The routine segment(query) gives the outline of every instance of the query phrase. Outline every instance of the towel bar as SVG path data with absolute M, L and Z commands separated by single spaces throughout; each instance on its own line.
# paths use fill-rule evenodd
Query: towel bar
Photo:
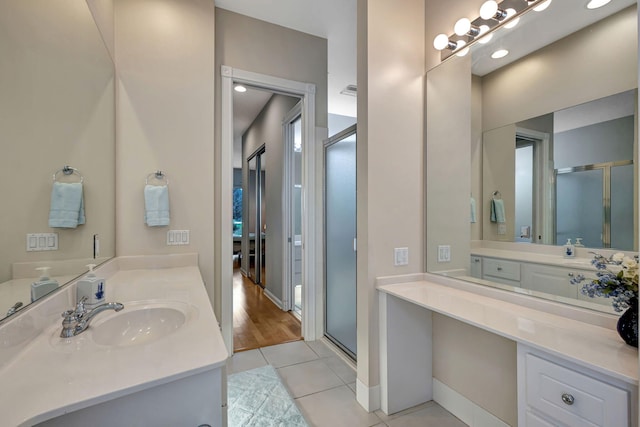
M 57 175 L 62 172 L 63 174 L 68 176 L 69 175 L 75 174 L 79 176 L 80 178 L 80 183 L 84 182 L 83 181 L 83 177 L 79 170 L 73 167 L 66 165 L 63 168 L 57 171 L 53 174 L 53 181 L 57 181 Z

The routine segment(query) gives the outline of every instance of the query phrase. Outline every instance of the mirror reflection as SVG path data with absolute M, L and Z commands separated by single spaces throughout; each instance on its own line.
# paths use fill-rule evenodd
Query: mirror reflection
M 15 313 L 84 272 L 88 263 L 97 264 L 114 255 L 115 218 L 114 213 L 115 183 L 114 66 L 86 0 L 67 0 L 63 2 L 42 2 L 31 0 L 8 0 L 0 5 L 0 132 L 3 142 L 0 163 L 2 238 L 0 246 L 0 319 Z
M 616 1 L 591 12 L 580 0 L 555 1 L 543 12 L 527 11 L 515 28 L 495 30 L 489 43 L 472 45 L 470 58 L 453 56 L 427 73 L 427 270 L 561 302 L 611 312 L 610 302 L 583 297 L 576 286 L 569 284 L 568 276 L 591 270 L 589 251 L 638 250 L 637 45 L 637 10 L 635 1 Z M 563 258 L 563 249 L 569 238 L 579 257 Z M 437 259 L 441 248 L 450 247 L 451 259 Z M 492 60 L 491 53 L 503 48 L 509 55 Z M 461 211 L 468 206 L 471 194 L 471 213 Z M 469 130 L 460 125 L 468 121 Z

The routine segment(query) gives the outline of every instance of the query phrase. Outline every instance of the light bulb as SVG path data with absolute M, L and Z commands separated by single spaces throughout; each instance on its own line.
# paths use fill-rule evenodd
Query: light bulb
M 540 2 L 540 4 L 534 7 L 533 10 L 537 12 L 540 12 L 544 10 L 551 4 L 552 0 L 548 0 Z
M 482 25 L 479 27 L 480 31 L 480 32 L 478 36 L 479 38 L 478 42 L 482 44 L 486 44 L 487 43 L 492 39 L 493 35 L 493 33 L 486 35 L 485 35 L 487 31 L 491 28 L 487 25 Z
M 471 27 L 471 23 L 469 19 L 465 18 L 460 18 L 456 23 L 454 27 L 454 31 L 456 35 L 461 36 L 465 35 L 466 34 L 470 31 Z
M 438 34 L 434 39 L 433 45 L 435 49 L 440 50 L 440 51 L 445 49 L 446 48 L 451 48 L 452 42 L 451 42 L 446 34 Z
M 466 44 L 467 43 L 463 40 L 458 40 L 457 43 L 457 48 L 456 55 L 460 57 L 462 57 L 466 55 L 469 51 L 469 47 L 464 47 Z
M 498 5 L 496 1 L 492 0 L 489 0 L 482 4 L 482 5 L 480 9 L 480 17 L 485 20 L 488 20 L 494 17 L 498 11 Z
M 596 9 L 601 7 L 604 6 L 610 2 L 610 0 L 592 0 L 587 4 L 587 8 L 590 9 Z
M 491 54 L 491 58 L 495 59 L 499 59 L 504 57 L 508 55 L 509 51 L 505 49 L 501 49 L 496 51 Z
M 518 23 L 520 19 L 519 17 L 512 19 L 506 24 L 504 26 L 509 29 L 515 27 Z M 508 19 L 515 15 L 516 13 L 515 9 L 511 8 L 507 8 L 505 12 L 507 13 L 507 19 Z

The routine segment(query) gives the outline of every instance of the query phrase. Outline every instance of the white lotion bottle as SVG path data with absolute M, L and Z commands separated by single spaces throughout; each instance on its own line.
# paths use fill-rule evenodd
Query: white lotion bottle
M 49 277 L 49 273 L 50 267 L 39 267 L 35 269 L 42 272 L 39 279 L 31 285 L 31 303 L 46 295 L 59 287 L 59 283 L 55 280 Z
M 563 248 L 564 252 L 563 256 L 566 258 L 571 258 L 575 257 L 575 248 L 571 241 L 571 239 L 569 238 Z
M 99 305 L 104 303 L 105 299 L 105 279 L 103 278 L 97 277 L 93 271 L 95 264 L 90 264 L 86 266 L 89 268 L 88 274 L 77 282 L 76 287 L 76 295 L 78 303 L 82 298 L 86 298 L 84 305 L 87 309 L 92 309 Z

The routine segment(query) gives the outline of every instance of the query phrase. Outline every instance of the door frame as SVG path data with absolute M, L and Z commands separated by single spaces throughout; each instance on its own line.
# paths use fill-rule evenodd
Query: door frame
M 247 71 L 223 65 L 221 69 L 221 138 L 219 170 L 220 182 L 218 196 L 215 201 L 220 208 L 215 226 L 215 233 L 220 238 L 219 270 L 215 275 L 218 287 L 221 291 L 221 317 L 220 321 L 223 338 L 229 354 L 233 354 L 233 299 L 232 226 L 233 155 L 233 85 L 238 82 L 279 93 L 301 97 L 302 107 L 302 130 L 303 142 L 302 175 L 302 200 L 303 264 L 303 304 L 305 308 L 301 322 L 304 339 L 308 341 L 316 340 L 317 314 L 320 310 L 316 310 L 316 235 L 317 229 L 316 206 L 316 152 L 315 99 L 316 85 Z
M 284 141 L 283 198 L 282 222 L 285 233 L 283 233 L 283 248 L 287 248 L 284 254 L 282 268 L 283 274 L 282 305 L 282 309 L 288 311 L 293 310 L 294 306 L 293 297 L 293 281 L 295 257 L 295 239 L 293 215 L 293 204 L 294 200 L 292 188 L 294 179 L 292 166 L 294 161 L 293 146 L 292 123 L 296 121 L 298 117 L 303 118 L 302 111 L 302 103 L 298 102 L 287 114 L 282 121 Z

